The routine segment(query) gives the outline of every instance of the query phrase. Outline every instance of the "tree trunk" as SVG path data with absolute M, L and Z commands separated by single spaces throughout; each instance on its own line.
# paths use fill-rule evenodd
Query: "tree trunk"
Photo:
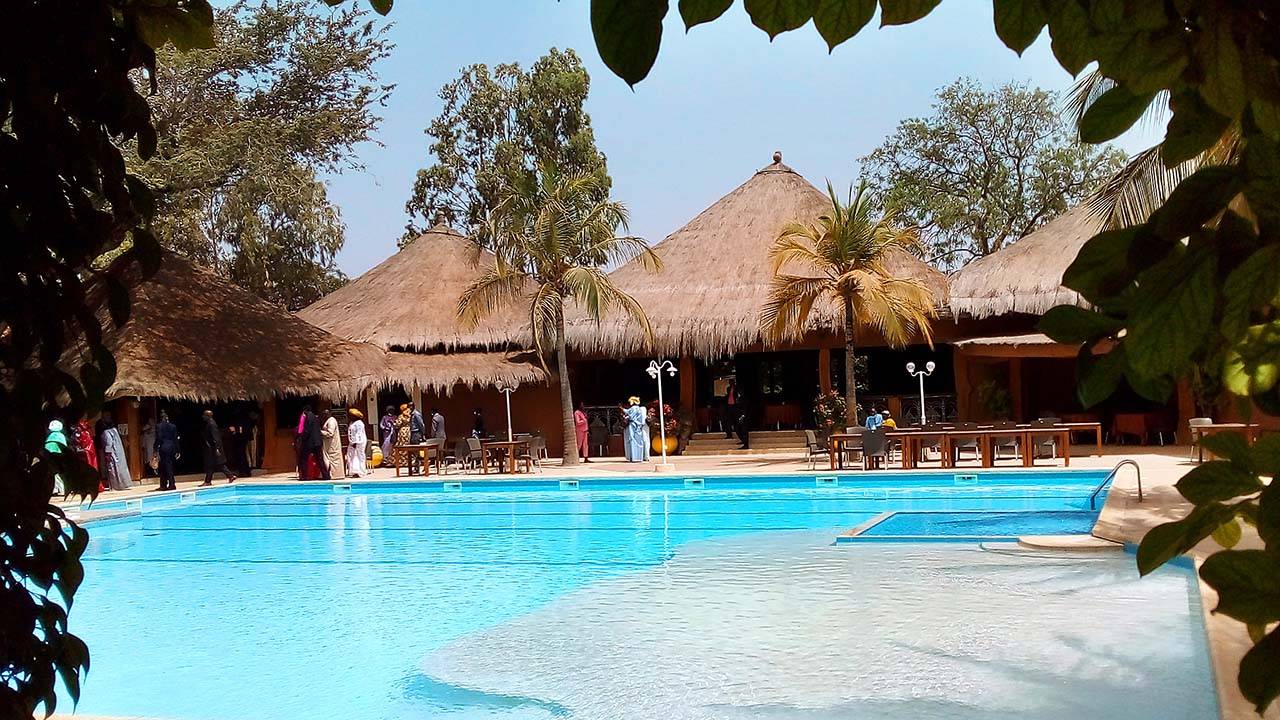
M 856 343 L 853 306 L 851 297 L 843 297 L 844 311 L 845 361 L 845 370 L 846 423 L 851 426 L 858 426 L 857 409 L 857 399 L 855 369 L 856 365 Z
M 568 372 L 567 359 L 566 325 L 562 308 L 557 317 L 556 342 L 557 370 L 559 378 L 562 419 L 562 428 L 564 445 L 562 457 L 562 465 L 566 466 L 579 464 L 579 459 L 573 412 L 573 404 Z

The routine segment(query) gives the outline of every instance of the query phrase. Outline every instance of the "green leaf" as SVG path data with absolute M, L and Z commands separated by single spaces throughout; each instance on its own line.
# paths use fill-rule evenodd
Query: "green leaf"
M 1275 477 L 1280 477 L 1280 434 L 1272 433 L 1258 438 L 1250 449 L 1251 464 L 1260 474 Z
M 1125 374 L 1126 379 L 1131 388 L 1142 397 L 1157 403 L 1165 404 L 1175 388 L 1175 381 L 1169 375 L 1150 375 L 1144 374 L 1135 368 L 1129 367 Z
M 1206 559 L 1200 569 L 1200 577 L 1218 592 L 1219 601 L 1214 613 L 1222 613 L 1244 623 L 1265 624 L 1280 620 L 1280 555 L 1272 551 L 1256 550 L 1231 550 L 1215 553 Z M 1235 533 L 1239 537 L 1239 527 Z
M 1214 502 L 1209 505 L 1199 506 L 1181 520 L 1157 525 L 1144 535 L 1137 552 L 1137 565 L 1141 574 L 1145 576 L 1175 557 L 1188 551 L 1211 534 L 1216 528 L 1233 517 L 1233 509 Z
M 1219 113 L 1230 118 L 1238 118 L 1242 113 L 1248 98 L 1240 49 L 1233 34 L 1233 23 L 1225 19 L 1220 21 L 1208 23 L 1198 37 L 1194 50 L 1203 71 L 1203 79 L 1198 87 L 1207 104 Z
M 881 12 L 881 26 L 899 25 L 912 23 L 926 16 L 939 4 L 941 0 L 880 0 Z
M 1230 119 L 1209 108 L 1195 92 L 1187 92 L 1176 95 L 1170 103 L 1173 115 L 1167 126 L 1165 138 L 1160 147 L 1162 161 L 1166 167 L 1171 168 L 1198 156 L 1219 141 L 1230 124 Z
M 1242 657 L 1238 679 L 1238 684 L 1243 695 L 1253 704 L 1260 716 L 1267 707 L 1280 693 L 1280 627 L 1274 629 Z
M 1097 356 L 1092 355 L 1088 347 L 1083 347 L 1078 357 L 1078 395 L 1083 406 L 1089 408 L 1110 397 L 1115 391 L 1120 379 L 1124 375 L 1125 360 L 1123 347 L 1118 347 L 1107 353 Z
M 1252 456 L 1249 445 L 1243 434 L 1239 432 L 1219 432 L 1206 435 L 1198 442 L 1202 447 L 1218 457 L 1232 461 L 1238 465 L 1241 469 L 1253 471 Z
M 1177 374 L 1185 370 L 1193 355 L 1202 345 L 1210 330 L 1214 307 L 1216 271 L 1216 256 L 1209 252 L 1185 252 L 1173 255 L 1144 274 L 1144 278 L 1150 278 L 1135 301 L 1124 341 L 1131 366 L 1148 376 Z
M 107 293 L 107 302 L 110 315 L 116 327 L 122 327 L 129 319 L 131 307 L 131 301 L 127 287 L 117 278 L 111 275 L 103 275 L 103 284 Z
M 645 78 L 655 62 L 661 42 L 662 22 L 668 10 L 668 0 L 591 0 L 591 24 L 598 51 L 607 67 L 630 85 L 634 85 Z
M 1232 166 L 1210 166 L 1202 168 L 1180 182 L 1162 206 L 1152 217 L 1152 225 L 1159 236 L 1169 240 L 1178 240 L 1187 237 L 1225 209 L 1232 198 L 1242 190 L 1238 169 Z
M 855 35 L 867 24 L 874 15 L 877 7 L 877 0 L 819 0 L 818 7 L 814 14 L 814 22 L 817 29 L 831 50 Z
M 1229 274 L 1223 286 L 1224 306 L 1220 328 L 1223 335 L 1232 340 L 1239 340 L 1248 329 L 1251 311 L 1267 304 L 1275 303 L 1280 293 L 1280 244 L 1271 244 L 1257 250 Z
M 1242 537 L 1242 529 L 1239 523 L 1234 519 L 1216 528 L 1211 535 L 1212 539 L 1223 548 L 1230 549 L 1234 547 L 1239 542 Z
M 135 18 L 139 33 L 145 43 L 154 49 L 170 43 L 183 52 L 199 48 L 210 48 L 214 46 L 212 9 L 205 3 L 193 3 L 189 6 L 157 5 L 136 3 L 129 7 Z
M 1247 630 L 1250 640 L 1255 644 L 1262 640 L 1266 633 L 1266 626 L 1261 624 L 1247 624 Z
M 1063 274 L 1063 284 L 1079 293 L 1086 299 L 1095 304 L 1101 304 L 1108 297 L 1116 292 L 1131 279 L 1126 273 L 1128 252 L 1142 226 L 1136 226 L 1101 233 L 1093 237 L 1082 246 L 1075 259 Z
M 1196 467 L 1178 481 L 1175 485 L 1180 494 L 1190 502 L 1197 505 L 1228 500 L 1257 492 L 1263 487 L 1256 476 L 1230 463 L 1223 461 L 1211 461 Z
M 678 7 L 687 30 L 697 25 L 713 21 L 718 18 L 732 6 L 733 0 L 679 0 Z
M 1005 44 L 1020 55 L 1036 40 L 1048 21 L 1047 13 L 1039 0 L 994 0 L 994 20 L 996 33 Z
M 369 0 L 371 7 L 378 13 L 385 16 L 389 14 L 392 9 L 393 4 L 393 0 Z
M 1120 321 L 1098 312 L 1071 305 L 1060 305 L 1052 308 L 1044 314 L 1037 325 L 1038 330 L 1058 342 L 1067 344 L 1090 343 L 1119 331 L 1123 325 Z
M 1052 49 L 1063 68 L 1073 75 L 1078 75 L 1093 59 L 1093 47 L 1094 39 L 1088 16 L 1080 3 L 1072 0 L 1056 2 L 1052 8 L 1049 20 L 1049 29 L 1052 40 Z
M 782 33 L 799 28 L 812 19 L 818 0 L 745 0 L 744 5 L 754 24 L 768 34 L 771 39 Z
M 1134 95 L 1126 87 L 1118 85 L 1109 90 L 1091 104 L 1079 122 L 1079 134 L 1083 142 L 1097 144 L 1113 139 L 1131 127 L 1145 112 L 1155 98 L 1155 93 L 1149 93 Z
M 1269 546 L 1274 546 L 1280 542 L 1280 482 L 1273 479 L 1260 494 L 1257 506 L 1257 512 L 1254 524 L 1261 540 Z
M 1275 387 L 1280 379 L 1280 320 L 1247 327 L 1244 335 L 1236 344 L 1228 348 L 1224 356 L 1222 383 L 1230 393 L 1242 397 L 1252 397 L 1257 402 Z

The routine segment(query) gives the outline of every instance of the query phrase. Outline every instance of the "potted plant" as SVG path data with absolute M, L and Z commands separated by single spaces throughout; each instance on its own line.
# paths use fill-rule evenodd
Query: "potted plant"
M 813 411 L 818 433 L 825 437 L 834 432 L 840 432 L 846 416 L 847 402 L 845 396 L 835 391 L 819 392 L 815 400 Z
M 665 421 L 666 455 L 674 455 L 679 445 L 679 421 L 672 406 L 664 403 L 662 407 L 662 416 Z M 651 445 L 653 453 L 661 453 L 663 449 L 663 435 L 656 426 L 659 421 L 658 404 L 656 400 L 648 404 L 648 416 L 651 427 Z

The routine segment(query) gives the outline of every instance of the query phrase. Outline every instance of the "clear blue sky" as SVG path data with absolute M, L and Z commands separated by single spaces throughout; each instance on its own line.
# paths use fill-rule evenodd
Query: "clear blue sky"
M 361 145 L 358 156 L 368 170 L 331 178 L 331 196 L 341 209 L 349 232 L 338 265 L 353 278 L 393 253 L 407 218 L 403 209 L 417 170 L 430 164 L 423 127 L 441 110 L 437 91 L 467 64 L 517 61 L 526 66 L 552 46 L 577 50 L 593 78 L 587 108 L 614 181 L 614 196 L 630 207 L 633 232 L 656 243 L 770 161 L 773 150 L 782 150 L 787 163 L 820 187 L 826 178 L 843 187 L 854 179 L 857 159 L 878 145 L 900 120 L 927 113 L 935 90 L 966 74 L 990 86 L 1015 80 L 1062 92 L 1072 80 L 1054 61 L 1046 34 L 1020 58 L 1000 43 L 993 30 L 990 0 L 947 0 L 925 20 L 906 27 L 877 28 L 878 19 L 831 54 L 811 25 L 773 40 L 751 25 L 740 1 L 720 20 L 685 33 L 672 0 L 661 53 L 652 74 L 632 91 L 599 61 L 590 33 L 588 0 L 473 0 L 465 2 L 425 2 L 418 0 L 395 3 L 391 35 L 398 46 L 378 70 L 386 81 L 397 83 L 377 136 L 383 145 Z M 1162 134 L 1151 127 L 1123 138 L 1120 145 L 1133 152 Z

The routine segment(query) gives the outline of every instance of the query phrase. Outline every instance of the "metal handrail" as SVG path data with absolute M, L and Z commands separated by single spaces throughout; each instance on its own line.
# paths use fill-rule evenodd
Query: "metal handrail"
M 1135 460 L 1129 459 L 1124 459 L 1117 463 L 1100 484 L 1094 490 L 1089 499 L 1091 510 L 1096 509 L 1095 505 L 1097 496 L 1108 484 L 1112 482 L 1120 469 L 1127 465 L 1133 466 L 1137 475 L 1138 499 L 1139 504 L 1143 501 L 1143 494 L 1141 482 L 1141 472 L 1139 464 Z

